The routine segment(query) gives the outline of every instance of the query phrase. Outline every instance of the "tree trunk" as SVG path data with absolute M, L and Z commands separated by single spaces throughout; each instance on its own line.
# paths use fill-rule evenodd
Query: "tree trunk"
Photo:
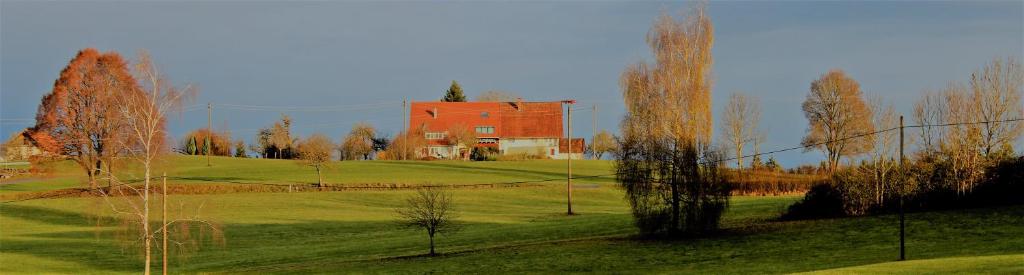
M 145 184 L 143 192 L 143 215 L 142 219 L 143 229 L 145 236 L 145 274 L 148 275 L 151 273 L 151 246 L 153 235 L 150 229 L 149 222 L 149 206 L 150 179 L 151 175 L 149 163 L 145 163 Z
M 167 192 L 166 177 L 166 173 L 164 173 L 162 179 L 162 224 L 161 228 L 162 236 L 162 274 L 167 275 L 168 267 L 167 269 L 168 262 L 167 258 L 168 258 L 167 252 L 168 248 L 167 227 Z
M 319 187 L 323 187 L 322 179 L 322 175 L 320 166 L 318 165 L 317 164 L 316 168 L 318 176 L 318 185 Z
M 430 256 L 434 256 L 436 255 L 435 252 L 434 238 L 434 234 L 432 233 L 429 234 L 430 244 Z

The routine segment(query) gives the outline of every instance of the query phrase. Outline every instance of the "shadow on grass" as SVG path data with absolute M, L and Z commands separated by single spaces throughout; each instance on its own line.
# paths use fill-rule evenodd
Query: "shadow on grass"
M 171 265 L 176 272 L 286 271 L 301 270 L 313 265 L 358 261 L 371 261 L 395 257 L 423 255 L 428 252 L 428 239 L 424 231 L 402 227 L 393 221 L 334 221 L 295 219 L 273 223 L 224 225 L 226 243 L 221 247 L 215 245 L 205 246 L 183 263 L 172 256 Z M 5 221 L 17 219 L 46 224 L 31 232 L 7 232 L 3 237 L 1 251 L 81 264 L 89 268 L 83 272 L 127 272 L 140 271 L 143 259 L 135 253 L 137 248 L 123 246 L 115 236 L 121 229 L 115 224 L 100 226 L 91 223 L 89 215 L 74 212 L 27 205 L 4 205 L 0 212 Z M 507 223 L 465 222 L 461 232 L 439 236 L 438 251 L 445 252 L 470 253 L 477 250 L 564 240 L 584 236 L 616 233 L 608 229 L 594 231 L 594 225 L 622 219 L 610 214 L 594 214 L 568 218 L 576 224 L 576 228 L 566 228 L 564 219 L 552 219 L 540 222 Z M 159 264 L 160 252 L 154 252 L 154 266 Z

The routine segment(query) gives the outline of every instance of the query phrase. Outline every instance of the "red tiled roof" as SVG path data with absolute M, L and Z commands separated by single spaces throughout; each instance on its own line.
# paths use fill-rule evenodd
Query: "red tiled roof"
M 494 102 L 412 102 L 410 110 L 410 131 L 418 127 L 424 127 L 426 132 L 444 132 L 461 125 L 472 131 L 476 127 L 487 126 L 494 127 L 495 134 L 477 134 L 478 137 L 500 137 L 501 131 L 498 103 Z M 447 144 L 442 140 L 428 140 L 429 144 L 440 145 Z
M 520 138 L 524 137 L 543 138 L 561 138 L 563 135 L 562 106 L 560 102 L 501 102 L 499 110 L 501 117 L 502 137 Z
M 426 132 L 444 132 L 461 124 L 471 130 L 483 126 L 489 126 L 494 127 L 494 134 L 477 134 L 481 138 L 493 137 L 502 138 L 559 138 L 563 137 L 562 106 L 560 102 L 413 102 L 410 108 L 410 130 L 420 127 L 424 127 Z M 443 145 L 444 141 L 431 139 L 430 144 Z

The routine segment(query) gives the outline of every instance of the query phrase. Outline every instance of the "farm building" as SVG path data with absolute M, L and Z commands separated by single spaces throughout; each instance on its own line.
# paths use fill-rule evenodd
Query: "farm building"
M 3 143 L 3 154 L 0 158 L 0 161 L 24 161 L 34 156 L 41 155 L 45 153 L 38 148 L 27 130 L 25 130 L 14 134 Z
M 426 139 L 426 147 L 419 150 L 420 157 L 427 157 L 443 159 L 463 159 L 468 157 L 473 147 L 484 147 L 493 148 L 501 154 L 524 154 L 556 159 L 566 158 L 568 153 L 568 143 L 563 126 L 562 102 L 519 102 L 412 102 L 410 113 L 410 132 L 417 133 L 421 131 Z M 573 157 L 579 159 L 582 155 L 584 143 L 583 139 L 573 139 Z M 472 136 L 476 142 L 458 142 L 459 137 Z M 474 144 L 467 147 L 463 144 Z

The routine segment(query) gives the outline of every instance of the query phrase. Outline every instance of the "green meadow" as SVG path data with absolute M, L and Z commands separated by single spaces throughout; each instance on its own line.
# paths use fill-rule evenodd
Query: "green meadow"
M 464 185 L 527 182 L 519 185 L 452 189 L 461 230 L 438 238 L 438 257 L 428 257 L 426 232 L 397 226 L 395 211 L 414 190 L 409 189 L 181 195 L 170 196 L 171 215 L 197 215 L 221 225 L 223 239 L 200 238 L 200 250 L 171 254 L 169 267 L 173 273 L 460 273 L 557 273 L 580 272 L 617 273 L 865 273 L 1022 273 L 1024 254 L 1024 206 L 1015 206 L 907 214 L 907 261 L 898 262 L 897 218 L 891 215 L 805 221 L 777 221 L 778 214 L 801 196 L 733 196 L 720 234 L 670 241 L 638 238 L 622 193 L 609 175 L 575 180 L 574 209 L 579 215 L 565 216 L 565 161 L 458 162 L 420 162 L 352 161 L 332 164 L 324 180 L 334 185 L 400 184 L 404 186 L 429 185 Z M 0 204 L 0 274 L 72 273 L 81 274 L 140 273 L 142 261 L 137 248 L 122 236 L 122 231 L 106 204 L 97 198 L 50 198 Z M 316 177 L 312 169 L 287 160 L 212 158 L 212 166 L 207 166 L 204 158 L 176 156 L 164 163 L 172 184 L 314 184 Z M 45 178 L 23 178 L 0 186 L 0 197 L 82 186 L 80 172 L 70 162 L 56 165 L 52 176 Z M 577 176 L 601 176 L 611 173 L 611 163 L 604 161 L 577 161 L 572 168 Z M 137 178 L 132 167 L 124 167 L 121 178 Z M 160 253 L 154 252 L 154 269 L 160 271 Z

